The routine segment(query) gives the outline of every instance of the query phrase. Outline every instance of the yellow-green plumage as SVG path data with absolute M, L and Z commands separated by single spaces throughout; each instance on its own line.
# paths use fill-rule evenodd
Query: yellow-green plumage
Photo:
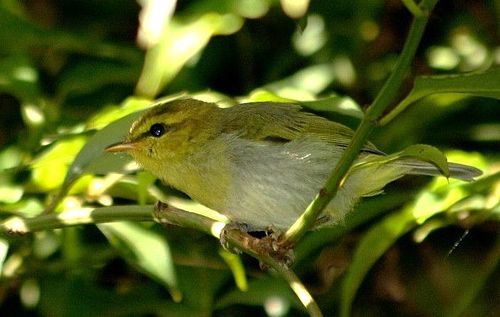
M 138 163 L 168 184 L 184 192 L 197 201 L 225 215 L 233 221 L 247 224 L 251 229 L 263 229 L 270 226 L 285 230 L 297 219 L 325 182 L 328 176 L 352 138 L 352 130 L 342 125 L 303 111 L 300 106 L 276 103 L 255 103 L 243 104 L 228 108 L 219 108 L 214 104 L 191 99 L 183 99 L 162 104 L 149 111 L 131 127 L 127 142 L 110 150 L 129 152 Z M 406 174 L 439 174 L 432 164 L 411 159 L 406 159 L 386 164 L 367 164 L 365 168 L 356 169 L 350 174 L 324 212 L 323 225 L 337 224 L 352 209 L 359 198 L 379 193 L 386 184 Z M 463 165 L 450 163 L 451 176 L 469 180 L 480 174 L 479 170 Z M 368 142 L 363 149 L 357 162 L 364 160 L 375 160 L 384 154 Z

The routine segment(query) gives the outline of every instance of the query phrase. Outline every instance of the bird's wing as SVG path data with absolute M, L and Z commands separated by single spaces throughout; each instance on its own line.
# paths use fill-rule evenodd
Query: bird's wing
M 302 111 L 302 107 L 294 104 L 274 103 L 257 102 L 253 103 L 242 104 L 229 108 L 223 110 L 228 112 L 221 125 L 222 133 L 237 133 L 240 137 L 256 141 L 282 143 L 292 141 L 299 138 L 307 136 L 315 136 L 324 141 L 343 147 L 347 147 L 352 139 L 354 132 L 349 128 L 339 123 L 334 122 L 308 112 Z M 373 145 L 374 144 L 367 142 L 362 150 L 369 153 L 384 154 Z

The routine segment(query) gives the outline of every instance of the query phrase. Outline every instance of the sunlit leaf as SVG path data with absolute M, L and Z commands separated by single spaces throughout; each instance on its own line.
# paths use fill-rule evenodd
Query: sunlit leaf
M 0 170 L 3 170 L 7 169 L 12 168 L 19 165 L 21 162 L 22 155 L 19 146 L 11 146 L 9 147 L 3 148 L 0 152 Z
M 160 235 L 144 228 L 137 224 L 121 222 L 123 223 L 98 224 L 98 226 L 107 238 L 110 243 L 123 253 L 127 260 L 151 277 L 165 285 L 170 292 L 174 301 L 181 301 L 182 295 L 177 288 L 177 284 L 174 266 L 168 244 L 164 238 Z
M 3 269 L 3 265 L 6 259 L 9 247 L 9 243 L 7 240 L 3 239 L 0 238 L 0 276 L 2 275 Z
M 334 71 L 334 65 L 331 63 L 313 65 L 303 68 L 292 75 L 275 82 L 266 85 L 266 89 L 268 89 L 283 97 L 298 100 L 313 100 L 316 95 L 320 93 L 333 82 L 335 78 Z
M 68 167 L 85 143 L 85 139 L 82 135 L 75 137 L 58 141 L 47 150 L 39 157 L 35 160 L 32 166 L 32 182 L 38 187 L 44 190 L 48 190 L 56 188 L 62 185 L 64 181 Z
M 164 28 L 170 20 L 175 10 L 177 0 L 166 0 L 162 1 L 150 0 L 139 1 L 139 3 L 142 7 L 139 17 L 140 24 L 137 36 L 137 42 L 141 47 L 146 49 L 151 47 L 160 41 L 162 32 Z
M 108 107 L 104 109 L 90 118 L 87 123 L 86 128 L 89 129 L 95 129 L 99 130 L 103 128 L 109 124 L 132 113 L 142 110 L 146 109 L 154 104 L 153 100 L 134 97 L 129 97 L 123 103 L 118 106 L 114 106 Z
M 291 18 L 298 19 L 306 14 L 309 4 L 309 0 L 282 0 L 280 1 L 283 11 Z
M 26 102 L 34 102 L 40 95 L 40 90 L 38 76 L 38 72 L 29 60 L 27 56 L 21 55 L 14 55 L 0 60 L 0 92 L 8 93 L 13 95 L 20 100 Z
M 64 183 L 69 184 L 85 173 L 92 173 L 101 174 L 109 172 L 117 172 L 122 170 L 131 160 L 127 156 L 113 155 L 104 151 L 107 146 L 117 142 L 123 141 L 132 122 L 140 116 L 141 112 L 135 112 L 124 117 L 112 123 L 105 128 L 97 132 L 87 141 L 85 145 L 75 158 L 66 176 Z
M 292 99 L 282 97 L 271 91 L 266 89 L 259 88 L 251 92 L 248 97 L 244 97 L 239 99 L 240 102 L 270 102 L 268 101 L 276 102 L 291 103 L 296 102 Z
M 91 123 L 95 126 L 100 126 L 108 120 L 116 118 L 117 115 L 126 115 L 108 125 L 94 134 L 87 142 L 75 159 L 65 179 L 65 184 L 69 184 L 76 178 L 85 173 L 101 174 L 105 174 L 113 172 L 126 172 L 135 167 L 130 165 L 132 159 L 126 154 L 121 155 L 111 154 L 104 151 L 106 147 L 112 144 L 124 141 L 125 138 L 133 122 L 148 109 L 160 103 L 177 98 L 184 94 L 176 94 L 160 99 L 155 103 L 151 102 L 146 99 L 140 99 L 130 98 L 124 103 L 124 107 L 110 113 L 105 114 Z
M 164 85 L 171 81 L 186 63 L 206 46 L 210 38 L 214 35 L 222 34 L 227 35 L 235 32 L 243 25 L 243 20 L 236 15 L 228 14 L 207 13 L 197 19 L 189 23 L 182 23 L 173 18 L 167 26 L 166 26 L 160 43 L 148 51 L 142 73 L 138 83 L 136 89 L 141 95 L 152 97 L 157 95 Z
M 208 12 L 216 12 L 220 14 L 225 14 L 229 13 L 252 19 L 256 19 L 265 15 L 273 3 L 268 0 L 201 0 L 192 3 L 189 10 L 192 15 L 195 16 Z
M 145 109 L 141 111 L 130 112 L 135 110 L 135 106 L 141 106 L 146 104 L 145 99 L 130 99 L 125 103 L 129 105 L 126 110 L 118 110 L 113 114 L 107 114 L 106 119 L 112 118 L 118 114 L 129 113 L 129 114 L 113 122 L 90 137 L 85 144 L 74 158 L 62 182 L 58 193 L 53 199 L 47 210 L 55 208 L 60 200 L 64 197 L 70 188 L 78 178 L 85 174 L 105 174 L 113 172 L 121 172 L 133 170 L 137 168 L 130 157 L 126 155 L 115 155 L 105 152 L 105 148 L 111 144 L 123 141 L 133 121 L 137 119 Z M 100 123 L 93 123 L 97 125 Z
M 16 185 L 13 184 L 6 180 L 1 179 L 4 177 L 0 177 L 0 202 L 10 204 L 18 202 L 21 198 L 24 192 L 24 188 L 22 186 Z
M 25 217 L 32 217 L 37 215 L 44 210 L 44 206 L 40 200 L 33 198 L 24 198 L 19 201 L 15 203 L 2 206 L 1 213 L 12 213 L 17 215 L 21 215 Z
M 148 100 L 131 98 L 126 101 L 122 107 L 110 111 L 106 111 L 90 120 L 91 124 L 90 127 L 99 127 L 108 122 L 113 120 L 117 117 L 123 116 L 123 117 L 111 123 L 97 132 L 88 139 L 86 143 L 74 159 L 68 171 L 58 194 L 49 209 L 54 207 L 58 200 L 62 199 L 65 194 L 77 179 L 85 174 L 106 174 L 115 172 L 124 173 L 130 172 L 136 170 L 138 166 L 134 164 L 132 158 L 125 154 L 113 154 L 105 152 L 105 148 L 110 145 L 124 140 L 132 123 L 148 108 L 153 106 L 159 103 L 166 102 L 184 95 L 185 94 L 175 94 L 158 100 L 157 103 L 153 103 Z
M 240 101 L 247 102 L 266 102 L 273 101 L 271 102 L 293 103 L 298 104 L 313 111 L 324 112 L 334 112 L 339 114 L 361 119 L 363 118 L 364 114 L 358 104 L 352 98 L 335 95 L 324 98 L 302 101 L 304 100 L 296 100 L 280 96 L 271 91 L 264 89 L 256 89 L 246 98 L 241 98 Z
M 149 196 L 148 189 L 151 185 L 153 185 L 156 179 L 156 177 L 150 173 L 146 171 L 142 171 L 137 174 L 138 187 L 137 192 L 137 200 L 139 204 L 146 204 L 148 196 Z
M 350 116 L 355 118 L 362 119 L 364 115 L 364 113 L 359 106 L 354 100 L 349 97 L 345 97 L 334 95 L 329 97 L 315 100 L 311 101 L 303 101 L 297 102 L 300 104 L 315 111 L 331 112 L 335 112 L 344 115 Z
M 224 249 L 220 249 L 219 254 L 224 260 L 231 270 L 236 284 L 239 290 L 244 291 L 248 291 L 248 282 L 246 276 L 244 267 L 240 256 L 236 254 L 230 252 Z

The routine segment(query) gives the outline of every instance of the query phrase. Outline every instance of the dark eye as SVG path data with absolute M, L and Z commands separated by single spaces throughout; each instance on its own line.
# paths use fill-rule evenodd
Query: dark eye
M 154 137 L 158 137 L 162 136 L 165 132 L 166 130 L 165 125 L 164 125 L 160 123 L 156 123 L 151 126 L 149 131 L 152 136 Z

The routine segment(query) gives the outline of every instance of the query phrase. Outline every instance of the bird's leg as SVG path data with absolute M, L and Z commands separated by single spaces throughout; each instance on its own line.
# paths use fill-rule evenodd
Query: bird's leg
M 240 253 L 243 251 L 259 259 L 265 256 L 270 257 L 285 267 L 289 267 L 293 262 L 293 246 L 283 243 L 282 238 L 282 232 L 270 227 L 266 231 L 264 236 L 259 238 L 249 232 L 250 228 L 245 224 L 233 222 L 224 226 L 224 228 L 216 235 L 225 249 L 235 253 Z M 173 207 L 165 203 L 158 201 L 153 210 L 153 216 L 156 222 L 165 226 L 172 225 L 191 228 L 199 230 L 215 235 L 213 229 L 219 223 L 207 217 L 194 213 Z M 263 267 L 261 260 L 261 267 Z
M 261 239 L 261 243 L 270 256 L 272 256 L 274 259 L 288 267 L 292 265 L 294 261 L 294 252 L 293 245 L 283 243 L 283 232 L 272 226 L 266 227 L 266 235 Z
M 153 218 L 156 222 L 161 224 L 164 225 L 170 224 L 166 218 L 165 219 L 164 215 L 166 211 L 169 207 L 169 205 L 158 200 L 155 204 L 153 210 Z
M 227 249 L 232 252 L 241 253 L 241 251 L 233 247 L 229 248 L 229 241 L 233 241 L 236 239 L 241 246 L 246 250 L 257 255 L 263 255 L 271 257 L 276 261 L 287 267 L 292 265 L 294 257 L 293 246 L 287 245 L 280 243 L 282 236 L 282 232 L 271 227 L 266 229 L 265 234 L 262 238 L 256 237 L 249 232 L 248 231 L 248 226 L 244 224 L 234 223 L 229 223 L 222 231 L 220 237 L 221 244 Z M 267 267 L 261 262 L 261 268 L 265 269 Z
M 225 225 L 220 234 L 219 240 L 223 248 L 233 253 L 240 254 L 241 254 L 241 250 L 238 249 L 230 246 L 229 240 L 228 236 L 231 231 L 236 231 L 236 232 L 248 234 L 249 230 L 249 228 L 247 224 L 235 222 L 232 222 L 226 225 Z

